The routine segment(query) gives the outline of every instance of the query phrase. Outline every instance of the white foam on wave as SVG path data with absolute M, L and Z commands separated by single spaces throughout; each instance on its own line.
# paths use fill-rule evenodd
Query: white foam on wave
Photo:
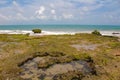
M 103 35 L 111 36 L 115 36 L 120 37 L 120 31 L 101 31 L 99 32 Z M 117 34 L 112 34 L 115 33 Z
M 32 31 L 24 30 L 0 30 L 0 34 L 22 34 L 33 33 Z
M 0 34 L 25 34 L 30 33 L 31 36 L 38 35 L 60 35 L 69 34 L 73 35 L 77 33 L 90 33 L 93 31 L 84 31 L 74 32 L 70 31 L 72 32 L 68 31 L 69 32 L 65 31 L 67 32 L 63 31 L 64 32 L 60 31 L 42 31 L 42 33 L 40 34 L 35 34 L 30 30 L 0 30 Z M 103 35 L 116 36 L 120 37 L 120 31 L 101 31 L 99 32 Z M 114 33 L 119 33 L 117 34 L 112 34 Z
M 30 35 L 56 35 L 69 34 L 75 34 L 75 32 L 62 32 L 56 31 L 58 32 L 54 31 L 42 31 L 42 33 L 40 34 L 34 34 L 32 31 L 28 30 L 0 30 L 0 34 L 25 34 L 30 33 Z

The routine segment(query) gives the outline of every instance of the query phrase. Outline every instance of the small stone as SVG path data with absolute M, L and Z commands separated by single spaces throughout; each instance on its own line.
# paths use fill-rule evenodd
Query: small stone
M 18 74 L 20 75 L 21 76 L 25 75 L 26 74 L 22 72 Z
M 31 71 L 29 71 L 28 74 L 33 74 L 33 72 Z

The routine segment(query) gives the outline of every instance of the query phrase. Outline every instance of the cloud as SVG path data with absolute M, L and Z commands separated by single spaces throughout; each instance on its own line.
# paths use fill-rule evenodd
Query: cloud
M 36 14 L 42 15 L 45 10 L 45 8 L 46 7 L 42 6 L 39 8 L 40 9 L 36 11 Z
M 41 19 L 47 19 L 47 17 L 48 16 L 44 15 L 44 13 L 46 9 L 44 6 L 40 6 L 40 8 L 35 12 L 36 16 L 36 18 Z
M 24 20 L 22 21 L 27 20 L 29 20 L 27 18 L 20 13 L 17 13 L 15 17 L 13 17 L 17 20 Z
M 55 6 L 55 5 L 51 3 L 50 6 L 52 8 L 56 7 Z
M 51 14 L 56 14 L 55 10 L 53 8 L 51 11 Z
M 63 18 L 68 19 L 74 18 L 73 17 L 73 15 L 72 14 L 68 14 L 64 13 L 63 16 Z
M 47 19 L 47 16 L 43 15 L 37 16 L 38 19 L 43 19 L 41 20 L 46 19 Z
M 96 10 L 102 7 L 104 5 L 100 4 L 96 4 L 96 5 L 87 6 L 81 7 L 81 10 L 86 11 L 91 11 Z
M 92 4 L 96 3 L 97 0 L 75 0 L 73 1 L 83 3 L 86 4 Z M 70 0 L 72 1 L 74 0 Z
M 27 23 L 35 22 L 39 22 L 39 23 L 43 22 L 47 23 L 47 21 L 50 22 L 52 21 L 53 23 L 55 22 L 62 23 L 64 22 L 71 23 L 70 20 L 74 23 L 84 23 L 88 24 L 101 23 L 105 24 L 105 19 L 107 22 L 107 19 L 110 24 L 113 18 L 114 21 L 115 19 L 114 24 L 118 24 L 117 20 L 118 21 L 120 21 L 120 8 L 119 10 L 120 4 L 120 0 L 0 0 L 0 18 L 3 20 L 0 20 L 0 24 L 7 22 L 12 21 L 15 23 L 16 23 L 19 21 L 23 22 L 24 24 L 27 20 L 29 22 Z M 105 15 L 107 16 L 104 16 Z
M 18 7 L 18 5 L 16 1 L 13 1 L 13 5 L 14 5 Z
M 19 12 L 24 12 L 21 6 L 15 1 L 12 2 L 14 11 Z
M 53 17 L 54 20 L 58 20 L 58 18 L 55 14 Z
M 0 15 L 0 19 L 3 20 L 9 20 L 9 18 L 8 17 L 1 14 Z

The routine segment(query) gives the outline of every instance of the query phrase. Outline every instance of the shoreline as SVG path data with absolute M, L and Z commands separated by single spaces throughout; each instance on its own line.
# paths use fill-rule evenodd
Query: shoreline
M 0 30 L 0 34 L 25 34 L 29 33 L 31 37 L 32 36 L 36 36 L 49 35 L 63 35 L 67 34 L 74 35 L 77 33 L 89 33 L 89 34 L 93 31 L 76 31 L 78 32 L 66 31 L 67 32 L 63 31 L 41 31 L 43 32 L 39 34 L 35 34 L 31 31 L 33 30 Z M 113 36 L 120 37 L 120 31 L 101 31 L 99 32 L 103 35 L 109 36 Z

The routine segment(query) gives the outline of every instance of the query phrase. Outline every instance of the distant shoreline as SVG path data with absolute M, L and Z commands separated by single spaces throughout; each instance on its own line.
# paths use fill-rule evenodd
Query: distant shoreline
M 41 31 L 43 32 L 39 34 L 35 34 L 31 31 L 33 30 L 0 30 L 0 34 L 27 34 L 28 33 L 32 36 L 39 35 L 37 36 L 42 35 L 60 35 L 69 34 L 73 35 L 77 33 L 90 33 L 93 31 L 81 31 L 74 32 L 70 31 L 72 32 L 68 31 L 64 32 L 66 31 Z M 100 31 L 100 32 L 102 35 L 115 36 L 120 37 L 120 31 Z

